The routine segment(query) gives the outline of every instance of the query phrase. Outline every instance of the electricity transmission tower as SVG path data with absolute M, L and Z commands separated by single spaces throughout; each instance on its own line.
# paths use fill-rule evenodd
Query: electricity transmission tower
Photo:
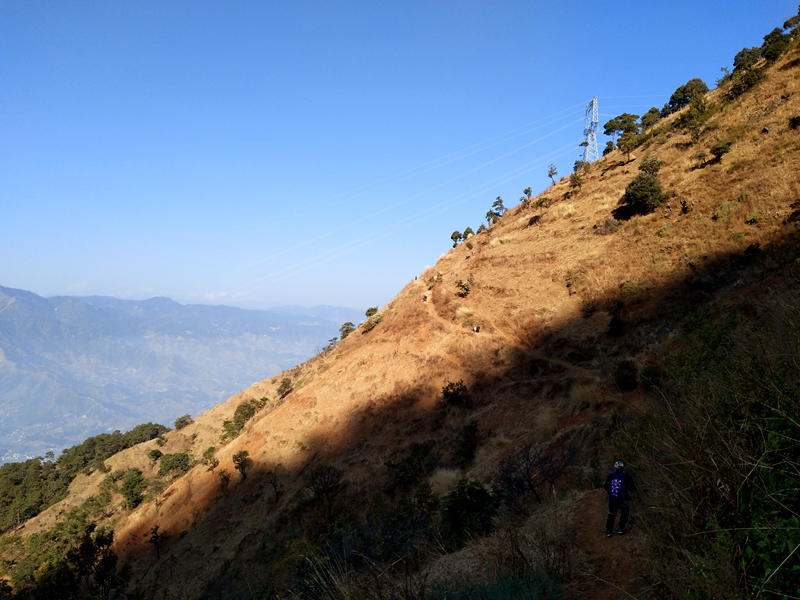
M 596 137 L 599 124 L 597 97 L 595 96 L 591 102 L 586 107 L 585 126 L 584 131 L 586 144 L 584 150 L 584 156 L 583 160 L 588 163 L 598 160 L 599 156 Z

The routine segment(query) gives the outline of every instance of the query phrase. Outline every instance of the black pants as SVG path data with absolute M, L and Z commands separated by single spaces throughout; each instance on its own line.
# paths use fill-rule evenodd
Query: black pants
M 629 500 L 627 499 L 609 498 L 608 515 L 606 522 L 606 531 L 611 532 L 614 526 L 614 524 L 618 510 L 620 513 L 619 528 L 624 531 L 629 517 Z

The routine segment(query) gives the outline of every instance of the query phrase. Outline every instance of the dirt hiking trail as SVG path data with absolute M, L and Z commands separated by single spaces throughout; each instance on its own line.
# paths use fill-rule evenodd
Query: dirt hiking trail
M 574 519 L 577 547 L 583 552 L 586 563 L 587 578 L 566 590 L 565 600 L 618 600 L 624 598 L 634 598 L 638 600 L 649 598 L 648 586 L 640 574 L 644 572 L 645 563 L 643 558 L 645 545 L 640 532 L 637 528 L 636 504 L 632 502 L 630 518 L 625 536 L 615 534 L 610 538 L 605 538 L 605 521 L 607 514 L 607 498 L 605 490 L 599 489 L 588 494 L 579 502 Z

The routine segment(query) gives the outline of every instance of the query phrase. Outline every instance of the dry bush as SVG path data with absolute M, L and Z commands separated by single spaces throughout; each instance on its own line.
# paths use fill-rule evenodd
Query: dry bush
M 574 544 L 574 536 L 570 530 L 571 516 L 574 510 L 573 504 L 568 502 L 554 502 L 544 506 L 527 520 L 519 530 L 516 541 L 519 555 L 525 558 L 528 564 L 533 567 L 542 569 L 548 576 L 562 583 L 570 581 L 578 572 L 580 568 L 577 549 Z M 514 546 L 515 532 L 507 530 L 497 537 L 506 541 L 506 555 L 515 551 Z
M 543 220 L 548 221 L 571 217 L 577 212 L 573 203 L 561 203 L 556 205 L 546 213 Z
M 550 407 L 544 407 L 536 417 L 536 425 L 537 431 L 542 438 L 546 440 L 552 439 L 558 431 L 557 415 L 554 409 Z
M 439 468 L 431 475 L 429 479 L 434 493 L 440 496 L 442 496 L 453 490 L 461 477 L 461 473 L 458 469 L 448 468 Z
M 586 410 L 592 410 L 596 407 L 597 401 L 597 396 L 592 388 L 584 385 L 576 384 L 569 389 L 567 402 L 565 402 L 567 410 L 572 414 L 576 414 Z

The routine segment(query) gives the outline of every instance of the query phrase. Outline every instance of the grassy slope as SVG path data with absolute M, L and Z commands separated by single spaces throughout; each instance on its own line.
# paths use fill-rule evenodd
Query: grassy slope
M 246 448 L 256 464 L 245 482 L 236 475 L 226 492 L 220 488 L 216 474 L 198 466 L 163 492 L 159 512 L 151 501 L 128 514 L 115 502 L 106 519 L 115 524 L 116 549 L 131 566 L 135 581 L 198 597 L 214 582 L 226 580 L 243 591 L 269 576 L 262 556 L 282 548 L 304 490 L 302 474 L 315 464 L 333 464 L 345 471 L 347 504 L 358 505 L 383 472 L 383 464 L 394 450 L 429 441 L 442 453 L 441 468 L 451 467 L 452 440 L 470 419 L 477 419 L 480 433 L 478 454 L 469 476 L 488 482 L 505 450 L 526 441 L 582 439 L 581 466 L 563 486 L 574 491 L 578 509 L 575 536 L 587 536 L 585 515 L 598 499 L 580 500 L 581 493 L 605 473 L 592 457 L 609 458 L 613 442 L 604 434 L 610 417 L 629 405 L 644 406 L 641 394 L 619 395 L 610 376 L 616 361 L 629 358 L 643 364 L 655 350 L 676 339 L 677 314 L 745 292 L 795 256 L 787 239 L 797 228 L 784 222 L 800 195 L 800 131 L 787 129 L 788 118 L 800 114 L 796 47 L 770 73 L 767 81 L 711 117 L 712 127 L 691 147 L 689 133 L 660 134 L 628 164 L 617 151 L 593 166 L 581 191 L 571 192 L 565 179 L 543 194 L 555 200 L 536 226 L 527 224 L 540 210 L 517 206 L 487 231 L 446 254 L 381 310 L 384 319 L 369 333 L 354 332 L 336 348 L 270 381 L 261 382 L 201 416 L 181 431 L 168 434 L 164 453 L 189 449 L 198 458 L 209 445 L 219 446 L 220 425 L 243 401 L 273 394 L 284 375 L 298 382 L 286 401 L 259 412 L 239 437 L 219 449 L 220 468 L 233 473 L 232 454 Z M 656 213 L 625 222 L 609 235 L 596 235 L 647 154 L 667 161 L 659 177 L 672 197 Z M 104 476 L 97 473 L 74 481 L 71 496 L 27 524 L 21 534 L 41 531 L 95 490 Z M 147 454 L 156 444 L 150 441 L 107 460 L 113 470 L 138 466 L 149 476 L 155 475 Z M 462 379 L 471 389 L 474 404 L 469 410 L 445 406 L 439 401 L 444 383 Z M 698 168 L 693 155 L 726 138 L 736 141 L 721 163 Z M 739 267 L 729 261 L 753 244 L 777 248 L 760 263 Z M 145 539 L 155 523 L 164 534 L 159 562 Z M 620 338 L 607 335 L 612 310 L 630 325 Z M 278 472 L 284 490 L 277 505 L 265 478 L 268 471 Z M 475 285 L 467 298 L 457 297 L 455 283 L 473 273 Z M 446 491 L 449 473 L 441 469 L 433 477 Z M 695 209 L 683 215 L 680 200 L 691 200 Z M 587 563 L 602 571 L 604 563 L 589 555 Z M 589 304 L 597 308 L 587 319 L 580 309 Z M 749 226 L 744 219 L 758 212 L 758 222 Z M 471 324 L 481 324 L 481 334 L 472 333 Z

